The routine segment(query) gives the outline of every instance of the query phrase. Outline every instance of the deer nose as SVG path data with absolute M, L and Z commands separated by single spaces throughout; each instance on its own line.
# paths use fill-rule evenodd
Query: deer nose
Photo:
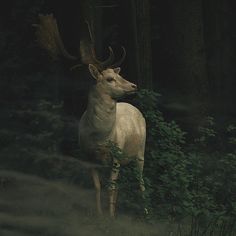
M 131 86 L 133 89 L 137 89 L 137 85 L 133 84 L 131 84 Z

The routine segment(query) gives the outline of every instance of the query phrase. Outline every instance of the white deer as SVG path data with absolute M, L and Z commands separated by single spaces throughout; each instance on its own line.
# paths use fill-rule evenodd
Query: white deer
M 127 158 L 123 159 L 118 159 L 112 156 L 112 168 L 110 177 L 109 196 L 109 208 L 110 216 L 115 217 L 115 207 L 117 195 L 117 189 L 116 184 L 121 164 L 128 164 L 131 160 L 135 160 L 137 164 L 139 172 L 139 181 L 140 189 L 144 194 L 145 188 L 143 178 L 144 157 L 146 134 L 146 126 L 144 117 L 138 109 L 130 104 L 116 101 L 120 98 L 133 93 L 137 91 L 137 86 L 121 77 L 119 64 L 124 60 L 126 53 L 123 47 L 123 53 L 120 61 L 112 65 L 114 58 L 114 54 L 111 48 L 109 47 L 110 54 L 108 59 L 102 62 L 97 59 L 95 54 L 94 45 L 91 29 L 88 23 L 88 29 L 80 41 L 80 58 L 82 63 L 88 65 L 90 73 L 96 82 L 89 92 L 87 108 L 82 117 L 79 123 L 79 143 L 82 150 L 86 153 L 88 158 L 100 161 L 103 163 L 109 158 L 107 147 L 108 142 L 112 142 L 124 153 Z M 70 59 L 78 59 L 70 55 L 66 50 L 61 39 L 56 21 L 52 14 L 44 16 L 39 15 L 40 23 L 37 27 L 37 35 L 39 43 L 46 48 L 53 58 L 57 57 L 59 53 Z M 101 187 L 98 169 L 92 168 L 92 175 L 96 191 L 96 200 L 98 213 L 102 214 L 101 199 L 100 195 L 101 191 Z
M 144 165 L 144 157 L 146 133 L 146 126 L 144 117 L 137 108 L 128 103 L 121 102 L 117 102 L 117 99 L 129 94 L 133 93 L 137 90 L 137 86 L 121 77 L 119 73 L 121 69 L 118 67 L 114 69 L 109 68 L 100 72 L 94 65 L 90 64 L 89 66 L 89 70 L 92 76 L 96 81 L 95 86 L 90 90 L 87 109 L 83 115 L 79 123 L 79 135 L 80 145 L 87 153 L 89 155 L 104 162 L 109 157 L 104 151 L 109 140 L 118 146 L 118 147 L 128 158 L 123 160 L 114 158 L 112 160 L 113 166 L 111 171 L 110 182 L 111 183 L 109 188 L 110 192 L 109 203 L 110 215 L 114 218 L 117 191 L 116 184 L 117 178 L 118 178 L 120 165 L 125 164 L 134 159 L 137 163 L 139 172 L 140 188 L 142 192 L 145 190 L 142 174 Z M 100 198 L 101 187 L 99 179 L 98 170 L 92 169 L 92 174 L 94 183 L 96 190 L 96 195 L 97 209 L 99 213 L 102 213 Z

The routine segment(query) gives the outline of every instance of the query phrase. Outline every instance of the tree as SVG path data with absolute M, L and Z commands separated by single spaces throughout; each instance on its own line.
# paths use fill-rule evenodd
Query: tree
M 178 1 L 168 1 L 172 15 L 172 28 L 173 36 L 171 40 L 175 66 L 176 78 L 173 78 L 179 81 L 176 89 L 178 89 L 181 96 L 185 98 L 188 116 L 191 120 L 192 127 L 200 124 L 202 119 L 206 114 L 208 107 L 208 90 L 209 88 L 208 83 L 207 64 L 205 47 L 204 34 L 203 9 L 202 1 L 190 0 L 183 0 L 181 5 Z
M 150 4 L 149 0 L 131 0 L 130 2 L 131 6 L 131 10 L 133 35 L 132 40 L 133 40 L 134 48 L 135 68 L 138 85 L 145 88 L 152 89 L 152 62 L 151 47 L 150 16 Z
M 236 72 L 235 67 L 235 37 L 234 39 L 235 31 L 235 27 L 232 25 L 235 20 L 233 1 L 208 0 L 204 2 L 204 29 L 205 39 L 207 51 L 207 61 L 208 73 L 210 85 L 209 92 L 212 98 L 212 102 L 215 104 L 213 112 L 219 111 L 222 116 L 222 110 L 225 115 L 230 110 L 234 110 L 234 104 L 232 104 L 232 96 L 234 96 L 234 84 Z

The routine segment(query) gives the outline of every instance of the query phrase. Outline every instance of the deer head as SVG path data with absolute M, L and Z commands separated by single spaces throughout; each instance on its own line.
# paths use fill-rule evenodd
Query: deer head
M 92 64 L 89 64 L 89 70 L 92 76 L 96 81 L 96 86 L 99 90 L 108 95 L 113 99 L 117 99 L 123 97 L 123 96 L 131 94 L 137 91 L 137 86 L 134 84 L 126 80 L 119 74 L 121 69 L 120 70 L 120 67 L 113 68 L 115 69 L 110 68 L 103 70 L 100 72 L 97 68 L 97 67 Z

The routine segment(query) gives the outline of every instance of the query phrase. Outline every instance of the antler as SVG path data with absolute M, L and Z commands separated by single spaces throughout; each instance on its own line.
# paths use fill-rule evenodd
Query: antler
M 88 31 L 84 32 L 86 34 L 82 37 L 84 38 L 80 40 L 80 51 L 81 59 L 84 64 L 94 64 L 99 70 L 103 70 L 104 69 L 114 61 L 114 53 L 111 47 L 110 46 L 108 47 L 109 51 L 109 56 L 106 60 L 102 61 L 98 60 L 96 55 L 95 48 L 95 40 L 94 40 L 91 27 L 88 21 L 86 21 Z M 73 68 L 77 67 L 77 65 L 73 67 Z M 89 36 L 88 34 L 89 32 Z
M 108 47 L 109 55 L 107 59 L 101 62 L 97 57 L 95 51 L 95 42 L 93 36 L 91 27 L 88 21 L 85 21 L 87 25 L 86 29 L 84 29 L 83 35 L 80 41 L 80 53 L 79 57 L 73 56 L 66 50 L 60 35 L 58 28 L 57 22 L 53 15 L 53 14 L 44 15 L 40 14 L 39 17 L 39 24 L 33 26 L 37 26 L 36 36 L 38 41 L 42 48 L 46 49 L 51 57 L 54 59 L 58 59 L 61 54 L 66 58 L 71 60 L 75 60 L 80 59 L 81 63 L 74 65 L 71 69 L 77 68 L 83 64 L 87 65 L 89 64 L 93 64 L 101 71 L 107 68 L 114 68 L 118 66 L 122 63 L 125 58 L 126 54 L 125 48 L 123 46 L 123 54 L 120 60 L 112 65 L 111 65 L 114 60 L 114 53 L 111 47 Z
M 66 58 L 71 60 L 75 60 L 78 59 L 78 58 L 70 54 L 65 48 L 59 32 L 57 22 L 55 18 L 54 19 L 53 14 L 44 15 L 40 14 L 39 15 L 39 24 L 37 24 L 33 25 L 37 27 L 36 34 L 37 39 L 41 47 L 47 50 L 50 56 L 54 59 L 58 59 L 61 54 Z

